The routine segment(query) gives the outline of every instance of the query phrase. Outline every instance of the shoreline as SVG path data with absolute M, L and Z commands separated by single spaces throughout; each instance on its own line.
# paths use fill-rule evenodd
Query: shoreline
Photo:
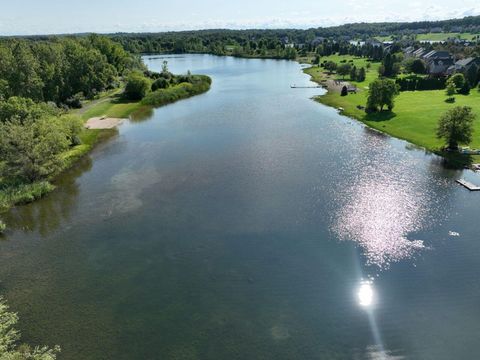
M 26 183 L 13 186 L 0 190 L 0 214 L 7 212 L 16 206 L 26 205 L 40 199 L 56 189 L 54 182 L 66 171 L 75 166 L 81 159 L 87 155 L 102 141 L 109 138 L 108 134 L 113 131 L 117 131 L 117 127 L 136 114 L 136 118 L 142 118 L 151 114 L 152 110 L 158 108 L 208 92 L 211 86 L 211 78 L 207 77 L 209 81 L 209 85 L 192 92 L 182 92 L 179 97 L 175 98 L 170 97 L 154 104 L 146 104 L 143 100 L 133 101 L 124 101 L 119 97 L 122 90 L 118 89 L 114 92 L 87 103 L 80 109 L 71 109 L 67 113 L 80 116 L 84 123 L 84 130 L 80 135 L 81 143 L 60 155 L 64 163 L 61 169 L 47 178 L 33 183 Z M 5 230 L 5 223 L 0 219 L 0 236 Z M 166 95 L 170 93 L 165 90 Z
M 342 103 L 342 97 L 337 96 L 328 85 L 328 80 L 317 80 L 314 75 L 308 72 L 315 67 L 312 65 L 303 69 L 302 72 L 310 76 L 310 80 L 320 85 L 327 90 L 325 94 L 316 96 L 311 99 L 323 105 L 336 109 L 340 114 L 363 124 L 369 128 L 396 139 L 404 141 L 426 151 L 441 157 L 446 161 L 449 166 L 460 169 L 467 169 L 471 168 L 472 162 L 480 162 L 480 156 L 476 155 L 471 155 L 467 156 L 459 153 L 449 153 L 444 151 L 437 147 L 431 147 L 419 142 L 414 141 L 412 138 L 398 134 L 393 131 L 388 131 L 382 123 L 382 121 L 370 120 L 365 119 L 365 115 L 364 111 L 357 108 L 351 108 L 350 104 L 346 103 Z M 360 93 L 365 91 L 363 88 Z

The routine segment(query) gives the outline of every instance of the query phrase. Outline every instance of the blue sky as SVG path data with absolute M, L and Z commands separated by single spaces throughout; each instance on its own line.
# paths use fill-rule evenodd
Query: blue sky
M 303 28 L 335 25 L 350 22 L 399 21 L 444 19 L 472 15 L 480 15 L 480 0 L 474 0 L 337 0 L 241 0 L 237 1 L 205 0 L 76 0 L 0 0 L 0 35 L 27 34 L 45 34 L 83 32 L 136 32 L 216 28 L 271 28 L 290 27 Z

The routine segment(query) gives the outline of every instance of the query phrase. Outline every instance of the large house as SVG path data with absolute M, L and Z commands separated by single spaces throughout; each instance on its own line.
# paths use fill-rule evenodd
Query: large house
M 412 57 L 422 59 L 426 64 L 427 69 L 429 74 L 433 76 L 442 76 L 446 75 L 447 71 L 454 63 L 452 56 L 446 51 L 438 51 L 436 50 L 428 51 L 421 47 L 421 48 L 416 49 L 409 45 L 404 51 L 405 57 L 410 58 Z
M 450 75 L 454 73 L 460 72 L 465 74 L 469 71 L 472 66 L 476 66 L 478 70 L 479 68 L 480 70 L 480 58 L 476 57 L 471 57 L 460 60 L 459 60 L 447 69 L 447 74 Z
M 448 51 L 439 51 L 433 50 L 421 56 L 427 65 L 427 69 L 429 74 L 435 76 L 442 76 L 446 75 L 448 68 L 454 64 L 453 58 Z

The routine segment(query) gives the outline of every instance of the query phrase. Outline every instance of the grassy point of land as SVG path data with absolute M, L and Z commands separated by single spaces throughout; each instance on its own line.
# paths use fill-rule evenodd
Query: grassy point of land
M 403 91 L 395 100 L 395 106 L 392 113 L 387 112 L 368 114 L 357 106 L 366 106 L 368 94 L 368 84 L 378 77 L 378 63 L 372 63 L 367 75 L 366 81 L 361 83 L 350 82 L 360 88 L 357 93 L 342 97 L 339 92 L 331 91 L 322 96 L 315 98 L 318 102 L 336 108 L 343 108 L 342 114 L 356 119 L 375 129 L 420 146 L 435 153 L 447 156 L 459 164 L 467 164 L 471 162 L 480 162 L 480 156 L 470 156 L 445 154 L 440 150 L 445 144 L 435 136 L 439 117 L 448 110 L 456 106 L 471 106 L 477 117 L 474 126 L 474 136 L 470 148 L 480 148 L 480 92 L 476 89 L 472 89 L 470 95 L 455 95 L 456 103 L 445 103 L 446 96 L 444 90 L 420 91 Z M 337 79 L 337 74 L 329 75 L 325 73 L 323 68 L 311 67 L 303 71 L 311 76 L 313 81 L 320 83 L 328 78 Z M 322 60 L 332 60 L 338 63 L 339 59 L 351 60 L 350 56 L 334 57 L 322 57 Z M 358 67 L 364 59 L 354 59 L 354 63 Z

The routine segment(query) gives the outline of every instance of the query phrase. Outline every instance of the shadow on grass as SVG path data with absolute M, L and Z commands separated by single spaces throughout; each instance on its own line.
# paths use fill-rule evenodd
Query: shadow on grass
M 113 96 L 111 102 L 114 104 L 125 104 L 136 103 L 139 101 L 128 99 L 123 95 L 125 94 L 117 94 Z
M 392 118 L 396 117 L 396 113 L 389 111 L 383 110 L 385 111 L 370 113 L 365 115 L 364 120 L 369 121 L 379 122 L 391 120 Z

